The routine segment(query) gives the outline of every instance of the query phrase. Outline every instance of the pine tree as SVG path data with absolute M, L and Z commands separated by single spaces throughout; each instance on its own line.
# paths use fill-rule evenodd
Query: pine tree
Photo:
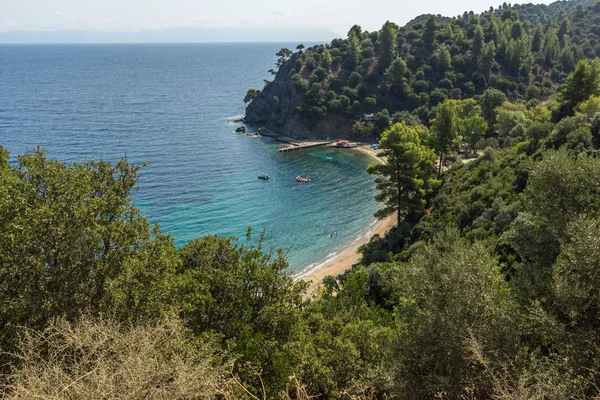
M 520 21 L 517 21 L 512 24 L 511 31 L 511 35 L 512 39 L 517 40 L 519 40 L 523 34 L 524 30 L 522 25 Z
M 457 151 L 459 146 L 458 135 L 458 127 L 456 123 L 456 117 L 454 108 L 451 101 L 446 101 L 439 106 L 435 118 L 432 122 L 432 132 L 434 136 L 435 144 L 434 146 L 437 150 L 439 159 L 438 170 L 438 180 L 441 174 L 441 169 L 446 155 L 453 151 Z
M 538 23 L 534 32 L 534 33 L 531 44 L 531 50 L 534 54 L 535 53 L 539 52 L 542 48 L 543 34 L 543 27 L 540 22 Z
M 556 34 L 553 30 L 549 30 L 546 35 L 544 42 L 544 52 L 545 62 L 547 66 L 551 67 L 556 60 L 558 56 L 560 51 L 560 47 L 558 38 Z
M 495 51 L 496 53 L 495 45 L 493 41 L 485 44 L 482 57 L 481 68 L 486 77 L 489 77 L 490 72 L 495 60 Z
M 441 75 L 442 75 L 451 68 L 451 55 L 446 45 L 442 45 L 437 49 L 434 54 L 435 64 L 435 70 Z
M 435 32 L 436 28 L 435 21 L 435 16 L 431 15 L 426 21 L 422 36 L 423 45 L 428 51 L 432 51 L 434 46 L 435 40 Z
M 389 21 L 386 21 L 382 28 L 379 36 L 380 58 L 380 68 L 386 69 L 392 62 L 396 57 L 396 40 L 398 32 L 396 24 Z
M 560 61 L 563 66 L 564 71 L 568 73 L 572 72 L 575 66 L 575 58 L 572 46 L 567 42 L 563 48 L 560 54 Z
M 482 28 L 481 25 L 477 25 L 475 29 L 475 33 L 473 41 L 472 51 L 474 55 L 476 58 L 480 56 L 481 56 L 483 48 L 484 42 L 484 33 Z
M 572 115 L 576 106 L 580 103 L 586 100 L 593 95 L 600 95 L 600 60 L 596 59 L 591 61 L 580 61 L 575 70 L 567 79 L 559 95 L 560 108 L 567 116 Z
M 350 29 L 348 39 L 348 57 L 345 63 L 345 67 L 352 70 L 359 64 L 360 58 L 360 44 L 357 36 L 355 30 Z
M 385 149 L 384 154 L 387 160 L 385 164 L 378 163 L 369 165 L 368 172 L 376 176 L 375 181 L 378 192 L 376 199 L 383 203 L 384 207 L 375 214 L 379 218 L 383 218 L 398 211 L 398 226 L 402 223 L 408 215 L 422 213 L 426 204 L 425 197 L 432 183 L 433 165 L 435 161 L 435 155 L 431 149 L 421 143 L 421 138 L 427 134 L 427 128 L 421 125 L 410 126 L 402 121 L 384 132 L 378 146 Z
M 568 21 L 565 17 L 561 22 L 559 29 L 557 34 L 559 41 L 561 47 L 564 47 L 568 37 L 569 26 Z
M 405 61 L 401 58 L 396 58 L 388 68 L 385 73 L 384 76 L 386 83 L 390 84 L 390 88 L 391 92 L 399 96 L 403 94 L 406 88 L 406 79 L 407 65 Z

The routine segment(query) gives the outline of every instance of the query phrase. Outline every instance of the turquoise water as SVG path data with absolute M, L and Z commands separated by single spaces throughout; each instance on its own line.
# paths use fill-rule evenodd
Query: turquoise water
M 114 161 L 126 155 L 131 163 L 149 163 L 141 172 L 139 180 L 140 189 L 134 196 L 135 203 L 152 222 L 160 223 L 163 232 L 171 232 L 178 247 L 196 237 L 211 233 L 243 237 L 249 225 L 257 231 L 266 228 L 266 247 L 282 247 L 287 250 L 292 271 L 301 270 L 334 255 L 359 237 L 374 220 L 374 184 L 365 170 L 371 159 L 360 152 L 351 150 L 319 149 L 277 154 L 277 143 L 267 138 L 253 138 L 232 133 L 239 124 L 229 122 L 229 118 L 243 113 L 245 106 L 242 100 L 248 87 L 260 88 L 276 58 L 274 54 L 279 48 L 293 44 L 187 44 L 183 45 L 94 45 L 0 46 L 0 144 L 12 152 L 12 159 L 39 146 L 47 148 L 49 156 L 64 161 L 82 161 L 88 158 Z M 296 175 L 310 175 L 313 180 L 309 185 L 295 182 Z M 262 171 L 272 178 L 267 181 L 256 179 Z

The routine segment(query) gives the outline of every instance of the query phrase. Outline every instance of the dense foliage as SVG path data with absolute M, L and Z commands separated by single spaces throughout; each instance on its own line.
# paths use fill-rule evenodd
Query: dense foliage
M 439 102 L 429 103 L 437 89 L 431 91 L 424 86 L 441 78 L 434 66 L 456 73 L 456 56 L 468 60 L 473 51 L 440 47 L 441 32 L 462 32 L 463 41 L 480 37 L 482 50 L 490 47 L 487 36 L 497 24 L 499 36 L 509 39 L 507 50 L 539 30 L 527 24 L 596 18 L 600 3 L 588 5 L 576 1 L 537 9 L 536 6 L 504 7 L 479 16 L 448 19 L 442 27 L 429 18 L 406 29 L 388 23 L 378 34 L 365 34 L 356 25 L 342 44 L 349 47 L 339 56 L 334 48 L 311 49 L 304 55 L 324 70 L 329 85 L 335 82 L 323 64 L 354 71 L 356 85 L 342 90 L 361 99 L 361 87 L 370 87 L 367 78 L 354 70 L 374 57 L 389 90 L 372 98 L 372 107 L 415 89 L 410 59 L 395 56 L 412 53 L 412 44 L 418 44 L 419 54 L 436 54 L 431 71 L 424 67 L 420 85 L 430 94 L 425 105 L 428 119 L 420 121 L 421 111 L 396 115 L 387 125 L 378 122 L 383 131 L 379 144 L 388 162 L 371 166 L 382 203 L 379 217 L 398 212 L 398 226 L 384 238 L 377 237 L 361 249 L 363 258 L 354 268 L 337 277 L 327 277 L 316 293 L 306 296 L 306 282 L 295 282 L 285 273 L 288 266 L 282 251 L 265 251 L 249 230 L 245 241 L 208 235 L 176 249 L 171 237 L 152 227 L 132 204 L 138 169 L 124 160 L 112 165 L 103 161 L 68 165 L 46 157 L 44 150 L 19 157 L 17 164 L 0 146 L 0 392 L 5 398 L 598 399 L 600 369 L 600 65 L 598 59 L 574 62 L 569 75 L 557 74 L 557 63 L 539 69 L 557 95 L 542 102 L 522 98 L 518 84 L 516 91 L 485 84 L 476 98 L 440 98 Z M 575 47 L 574 37 L 542 29 L 540 48 L 554 41 L 562 53 L 567 45 Z M 491 71 L 489 82 L 511 74 L 509 65 Z M 372 43 L 375 56 L 366 57 L 364 42 Z M 321 89 L 315 81 L 310 88 L 318 100 Z M 280 52 L 281 65 L 295 56 Z M 401 49 L 412 31 L 408 53 Z M 513 11 L 523 12 L 521 23 Z
M 156 227 L 151 227 L 130 201 L 138 169 L 122 161 L 114 165 L 99 161 L 68 165 L 49 159 L 42 150 L 21 157 L 12 167 L 3 149 L 0 164 L 0 256 L 1 336 L 4 394 L 13 398 L 45 398 L 96 397 L 99 392 L 134 393 L 129 398 L 263 398 L 306 399 L 315 394 L 323 398 L 481 398 L 523 399 L 527 398 L 586 399 L 600 394 L 594 383 L 600 366 L 599 310 L 600 264 L 600 101 L 600 72 L 595 61 L 581 62 L 564 83 L 553 110 L 545 104 L 509 103 L 492 88 L 477 100 L 446 100 L 439 108 L 430 128 L 414 123 L 399 122 L 384 133 L 380 142 L 389 163 L 370 166 L 384 202 L 381 216 L 398 211 L 399 226 L 385 238 L 375 239 L 362 248 L 363 261 L 341 276 L 326 278 L 318 292 L 307 300 L 305 282 L 294 282 L 286 273 L 287 264 L 281 251 L 265 253 L 259 239 L 256 247 L 213 235 L 194 240 L 179 249 Z M 432 179 L 439 169 L 434 154 L 451 154 L 458 145 L 471 150 L 465 129 L 484 128 L 488 120 L 498 133 L 483 140 L 488 146 L 478 159 L 467 163 L 448 156 L 439 181 Z M 597 86 L 574 100 L 568 93 L 579 93 L 580 75 Z M 196 386 L 182 385 L 182 381 L 195 378 Z
M 419 17 L 402 28 L 389 20 L 378 32 L 363 31 L 359 25 L 352 26 L 346 39 L 335 39 L 329 44 L 304 49 L 292 56 L 289 62 L 295 64 L 286 78 L 289 87 L 302 98 L 296 111 L 309 126 L 317 121 L 335 116 L 345 121 L 344 129 L 353 130 L 354 136 L 370 140 L 393 123 L 412 118 L 426 125 L 434 118 L 437 106 L 447 99 L 463 99 L 480 96 L 488 88 L 498 89 L 512 100 L 522 100 L 534 103 L 551 97 L 574 69 L 578 60 L 600 56 L 600 4 L 592 0 L 560 1 L 551 5 L 503 5 L 478 15 L 470 12 L 451 19 L 432 15 Z M 375 119 L 367 121 L 360 120 L 364 113 L 376 113 Z

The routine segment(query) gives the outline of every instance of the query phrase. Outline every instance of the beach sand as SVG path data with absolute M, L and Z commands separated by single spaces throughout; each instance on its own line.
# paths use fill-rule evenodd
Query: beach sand
M 394 214 L 382 220 L 378 220 L 363 237 L 335 257 L 314 269 L 301 274 L 295 278 L 299 280 L 302 279 L 311 282 L 305 297 L 309 298 L 321 284 L 323 280 L 326 276 L 337 276 L 352 268 L 352 266 L 360 261 L 361 256 L 358 252 L 359 247 L 369 242 L 373 236 L 378 235 L 382 238 L 397 222 L 397 216 Z M 372 149 L 367 145 L 363 145 L 356 148 L 356 149 L 369 155 L 379 162 L 384 163 L 385 161 L 376 155 L 380 152 Z
M 298 276 L 297 279 L 303 279 L 311 283 L 305 297 L 309 298 L 321 284 L 323 280 L 326 276 L 337 276 L 352 268 L 352 266 L 360 261 L 361 255 L 357 252 L 360 246 L 369 242 L 374 235 L 378 235 L 382 237 L 397 223 L 397 218 L 395 214 L 382 220 L 378 221 L 369 232 L 358 241 L 335 257 L 320 266 L 316 269 Z

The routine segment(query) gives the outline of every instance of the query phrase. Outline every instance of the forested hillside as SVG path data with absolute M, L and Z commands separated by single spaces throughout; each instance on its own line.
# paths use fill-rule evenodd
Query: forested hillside
M 506 94 L 509 99 L 535 103 L 548 99 L 580 60 L 600 56 L 600 3 L 588 0 L 573 0 L 544 5 L 504 5 L 477 16 L 472 12 L 450 19 L 433 16 L 418 18 L 402 28 L 388 20 L 379 31 L 367 32 L 356 25 L 349 31 L 347 39 L 335 39 L 330 44 L 317 46 L 293 54 L 285 48 L 280 53 L 279 70 L 274 81 L 266 84 L 262 92 L 251 91 L 247 100 L 255 99 L 248 106 L 246 118 L 250 122 L 263 123 L 276 132 L 290 136 L 306 136 L 304 132 L 333 137 L 344 136 L 371 141 L 392 123 L 412 118 L 426 125 L 433 118 L 437 105 L 447 99 L 462 99 L 480 96 L 488 88 L 495 88 Z M 359 121 L 363 113 L 377 113 L 377 120 L 366 123 Z

